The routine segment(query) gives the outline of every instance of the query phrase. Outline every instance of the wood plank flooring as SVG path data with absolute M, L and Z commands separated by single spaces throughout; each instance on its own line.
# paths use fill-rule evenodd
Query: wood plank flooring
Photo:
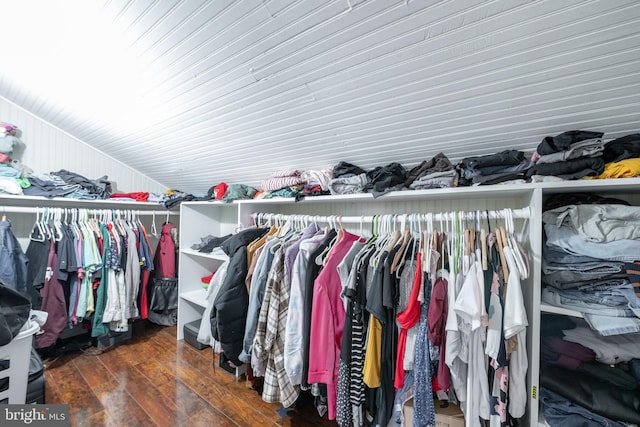
M 46 403 L 70 404 L 72 426 L 155 426 L 159 427 L 182 426 L 258 426 L 262 427 L 289 426 L 335 426 L 336 424 L 320 417 L 313 406 L 308 404 L 282 418 L 275 412 L 281 405 L 265 403 L 256 391 L 248 388 L 244 382 L 218 367 L 212 368 L 212 349 L 197 350 L 185 342 L 176 340 L 176 327 L 166 327 L 145 323 L 141 331 L 135 330 L 132 341 L 117 345 L 97 355 L 86 352 L 68 353 L 54 360 L 45 360 L 46 392 Z

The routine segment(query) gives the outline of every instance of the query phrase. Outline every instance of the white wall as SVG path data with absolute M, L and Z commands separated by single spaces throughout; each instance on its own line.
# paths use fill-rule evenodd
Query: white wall
M 21 138 L 25 145 L 24 151 L 15 156 L 37 173 L 45 173 L 65 169 L 80 174 L 92 180 L 107 175 L 109 180 L 113 182 L 114 192 L 135 192 L 142 191 L 163 193 L 168 187 L 149 178 L 130 167 L 97 150 L 17 106 L 4 98 L 0 96 L 0 121 L 8 122 L 18 126 L 22 133 Z

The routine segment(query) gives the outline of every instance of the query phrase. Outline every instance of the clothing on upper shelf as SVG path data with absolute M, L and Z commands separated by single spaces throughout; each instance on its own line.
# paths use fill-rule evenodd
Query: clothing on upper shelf
M 454 165 L 452 164 L 444 153 L 440 152 L 429 160 L 425 160 L 418 165 L 414 167 L 407 172 L 407 177 L 404 183 L 406 187 L 415 188 L 410 186 L 418 179 L 437 173 L 454 171 Z
M 625 159 L 615 162 L 605 163 L 604 171 L 600 175 L 591 177 L 594 179 L 628 178 L 635 177 L 640 175 L 640 158 L 628 158 L 630 159 Z
M 513 179 L 513 175 L 520 177 L 522 172 L 526 171 L 531 165 L 530 160 L 526 158 L 524 152 L 516 150 L 505 150 L 498 153 L 488 155 L 468 157 L 461 160 L 457 167 L 460 173 L 460 177 L 459 181 L 460 185 L 471 185 L 475 177 L 478 184 L 478 178 L 492 176 L 496 183 Z
M 46 174 L 40 174 L 38 175 L 33 175 L 29 177 L 30 187 L 23 189 L 24 195 L 51 197 L 65 196 L 72 193 L 80 189 L 80 186 L 76 184 L 68 184 L 58 176 Z
M 333 172 L 333 168 L 329 167 L 321 170 L 306 170 L 302 172 L 300 176 L 306 184 L 306 186 L 311 188 L 319 186 L 322 191 L 329 191 L 329 183 L 334 176 Z
M 400 189 L 404 187 L 404 183 L 406 179 L 406 170 L 400 163 L 394 162 L 387 165 L 374 168 L 366 173 L 368 181 L 364 189 L 371 192 L 374 197 L 378 197 L 390 191 Z
M 536 164 L 526 170 L 526 177 L 529 178 L 534 175 L 552 175 L 563 179 L 574 180 L 589 176 L 596 176 L 601 174 L 604 170 L 605 164 L 601 157 L 582 157 L 574 159 L 552 163 Z
M 543 155 L 535 156 L 535 164 L 545 164 L 565 161 L 583 157 L 596 157 L 601 155 L 604 150 L 604 144 L 601 138 L 596 138 L 584 140 L 571 144 L 568 149 Z
M 363 169 L 357 166 L 347 162 L 341 161 L 333 167 L 333 177 L 338 178 L 347 177 L 357 175 L 366 174 L 366 170 Z
M 112 198 L 116 198 L 121 200 L 125 199 L 129 199 L 133 201 L 140 202 L 147 202 L 149 198 L 149 192 L 131 192 L 129 193 L 113 193 L 108 197 Z
M 221 201 L 227 203 L 237 200 L 249 199 L 253 198 L 257 191 L 255 188 L 242 184 L 230 184 L 227 189 Z
M 571 130 L 552 137 L 550 136 L 545 137 L 535 150 L 541 155 L 546 155 L 566 151 L 583 141 L 588 140 L 601 139 L 605 133 L 600 132 L 577 130 Z
M 436 188 L 444 188 L 453 187 L 456 185 L 457 173 L 454 169 L 445 171 L 435 172 L 422 175 L 411 182 L 409 188 L 416 190 Z
M 261 183 L 260 188 L 265 191 L 274 191 L 279 189 L 296 185 L 301 185 L 305 184 L 305 180 L 301 176 L 302 171 L 294 169 L 290 170 L 285 170 L 274 172 L 272 175 L 272 177 L 266 180 Z
M 563 179 L 577 179 L 596 176 L 602 173 L 604 169 L 604 162 L 601 157 L 604 147 L 602 139 L 603 133 L 597 132 L 576 130 L 562 133 L 554 137 L 545 137 L 538 146 L 531 160 L 536 164 L 527 171 L 527 177 L 551 175 Z
M 345 177 L 340 177 L 332 179 L 329 183 L 329 188 L 332 194 L 354 194 L 364 192 L 365 187 L 367 183 L 367 178 L 366 174 L 362 173 L 362 174 Z
M 9 158 L 8 161 L 10 162 L 13 156 L 13 152 L 16 147 L 22 145 L 23 143 L 21 139 L 9 133 L 5 133 L 3 132 L 0 136 L 0 153 L 4 154 Z M 8 163 L 5 161 L 1 163 Z
M 603 155 L 604 161 L 608 163 L 613 162 L 618 162 L 627 159 L 640 157 L 640 133 L 634 133 L 636 134 L 631 134 L 612 140 L 606 143 Z
M 108 199 L 112 192 L 111 183 L 106 175 L 94 180 L 87 179 L 83 176 L 73 172 L 62 169 L 56 172 L 51 172 L 51 174 L 59 177 L 68 184 L 74 185 L 78 185 L 89 193 L 97 196 L 101 199 Z

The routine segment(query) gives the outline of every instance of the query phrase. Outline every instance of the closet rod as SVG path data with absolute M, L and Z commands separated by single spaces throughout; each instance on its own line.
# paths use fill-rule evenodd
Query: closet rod
M 56 207 L 28 207 L 6 206 L 0 206 L 0 213 L 30 213 L 34 214 L 43 212 L 43 209 L 48 209 L 52 212 L 58 209 L 77 210 L 81 210 L 91 212 L 116 211 L 130 211 L 135 212 L 136 216 L 155 215 L 159 217 L 166 215 L 179 215 L 179 212 L 164 210 L 140 210 L 128 208 L 100 208 Z
M 255 213 L 252 216 L 261 220 L 277 219 L 285 221 L 289 218 L 307 218 L 312 221 L 326 223 L 331 222 L 352 223 L 356 224 L 361 223 L 373 223 L 375 216 L 343 216 L 339 215 L 323 216 L 300 214 Z M 469 220 L 473 220 L 479 213 L 480 219 L 486 219 L 488 214 L 488 219 L 506 219 L 505 213 L 505 209 L 488 211 L 484 210 L 474 211 L 457 211 L 434 213 L 432 219 L 438 221 L 449 219 L 457 213 L 462 219 Z M 415 214 L 382 214 L 378 216 L 379 218 L 390 217 L 395 217 L 395 220 L 399 222 L 405 221 L 413 215 L 418 215 L 420 220 L 424 220 L 428 217 L 429 213 L 417 213 Z M 530 218 L 530 208 L 527 207 L 519 209 L 510 209 L 513 219 L 526 219 Z

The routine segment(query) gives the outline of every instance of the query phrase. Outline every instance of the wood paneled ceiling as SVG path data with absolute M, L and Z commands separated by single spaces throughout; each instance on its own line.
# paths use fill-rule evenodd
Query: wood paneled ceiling
M 602 130 L 607 140 L 640 130 L 640 2 L 631 0 L 601 1 L 568 0 L 552 1 L 498 0 L 494 1 L 282 0 L 110 0 L 102 2 L 72 1 L 0 0 L 4 22 L 0 30 L 5 46 L 0 73 L 0 95 L 63 130 L 171 188 L 200 194 L 219 182 L 257 184 L 276 170 L 286 168 L 319 169 L 344 160 L 368 168 L 397 161 L 409 167 L 442 151 L 454 161 L 469 155 L 487 154 L 510 148 L 533 150 L 543 137 L 574 129 Z

